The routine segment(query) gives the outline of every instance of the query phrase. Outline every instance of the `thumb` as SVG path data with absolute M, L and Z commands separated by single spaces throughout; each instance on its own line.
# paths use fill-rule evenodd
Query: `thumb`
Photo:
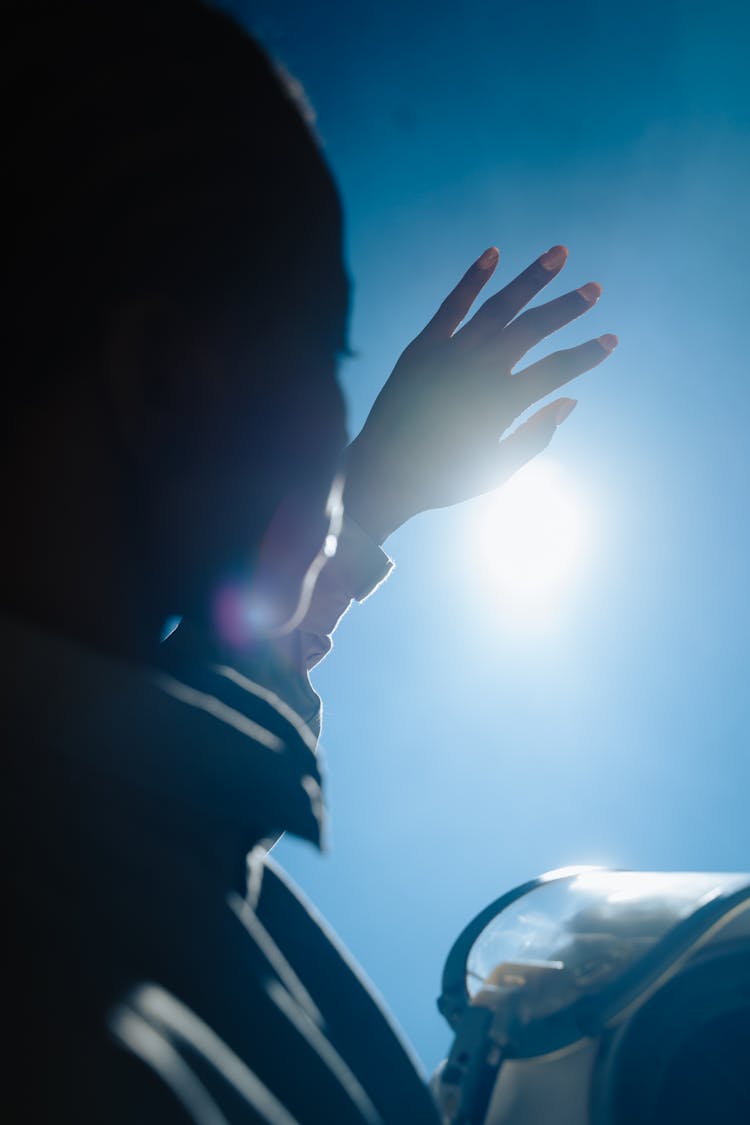
M 577 404 L 577 400 L 570 398 L 560 398 L 540 409 L 499 444 L 495 465 L 498 486 L 508 480 L 515 472 L 545 449 L 549 444 L 557 429 L 571 413 Z

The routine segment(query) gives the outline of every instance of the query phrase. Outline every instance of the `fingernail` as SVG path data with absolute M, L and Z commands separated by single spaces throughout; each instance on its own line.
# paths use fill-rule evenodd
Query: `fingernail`
M 499 258 L 499 250 L 495 247 L 490 247 L 481 255 L 476 264 L 479 269 L 486 271 L 492 269 L 496 265 Z
M 539 263 L 545 270 L 552 271 L 559 269 L 566 261 L 568 255 L 568 251 L 566 247 L 562 245 L 555 245 L 539 258 Z
M 602 290 L 601 285 L 595 282 L 591 282 L 576 290 L 586 302 L 593 305 L 600 297 Z
M 609 355 L 617 346 L 619 342 L 618 337 L 614 334 L 605 334 L 597 338 L 597 341 L 605 351 Z
M 577 404 L 577 400 L 569 398 L 564 398 L 559 400 L 555 416 L 555 423 L 559 427 L 573 411 Z

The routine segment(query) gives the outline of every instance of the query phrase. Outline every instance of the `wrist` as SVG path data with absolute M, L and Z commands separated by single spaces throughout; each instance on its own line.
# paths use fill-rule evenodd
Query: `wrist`
M 349 446 L 346 456 L 346 476 L 343 501 L 345 512 L 376 542 L 381 545 L 409 517 L 398 512 L 396 488 L 388 486 L 382 466 L 376 466 L 367 456 L 366 452 L 356 440 Z

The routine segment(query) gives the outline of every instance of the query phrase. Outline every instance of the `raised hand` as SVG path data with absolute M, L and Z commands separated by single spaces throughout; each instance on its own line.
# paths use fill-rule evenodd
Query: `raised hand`
M 554 246 L 499 292 L 487 300 L 463 327 L 459 327 L 498 263 L 499 251 L 492 246 L 472 265 L 426 327 L 405 350 L 376 401 L 359 436 L 349 446 L 345 503 L 347 511 L 379 542 L 419 511 L 451 505 L 495 488 L 548 445 L 556 429 L 576 405 L 573 399 L 561 398 L 543 407 L 501 442 L 500 437 L 527 408 L 582 373 L 603 361 L 617 345 L 617 336 L 607 334 L 553 354 L 514 373 L 524 354 L 547 336 L 592 308 L 602 291 L 594 281 L 539 306 L 520 312 L 562 269 L 569 255 L 565 246 Z

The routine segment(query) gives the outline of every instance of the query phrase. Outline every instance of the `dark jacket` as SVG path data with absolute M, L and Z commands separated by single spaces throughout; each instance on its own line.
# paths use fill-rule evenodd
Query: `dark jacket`
M 27 627 L 6 624 L 2 730 L 7 767 L 4 818 L 11 947 L 6 963 L 6 1015 L 13 1045 L 6 1103 L 15 1105 L 11 1120 L 98 1123 L 342 1122 L 435 1122 L 437 1118 L 421 1076 L 390 1022 L 329 933 L 265 856 L 265 843 L 286 829 L 318 845 L 322 826 L 321 780 L 313 739 L 298 720 L 264 691 L 229 670 L 195 665 L 178 676 L 126 663 Z

